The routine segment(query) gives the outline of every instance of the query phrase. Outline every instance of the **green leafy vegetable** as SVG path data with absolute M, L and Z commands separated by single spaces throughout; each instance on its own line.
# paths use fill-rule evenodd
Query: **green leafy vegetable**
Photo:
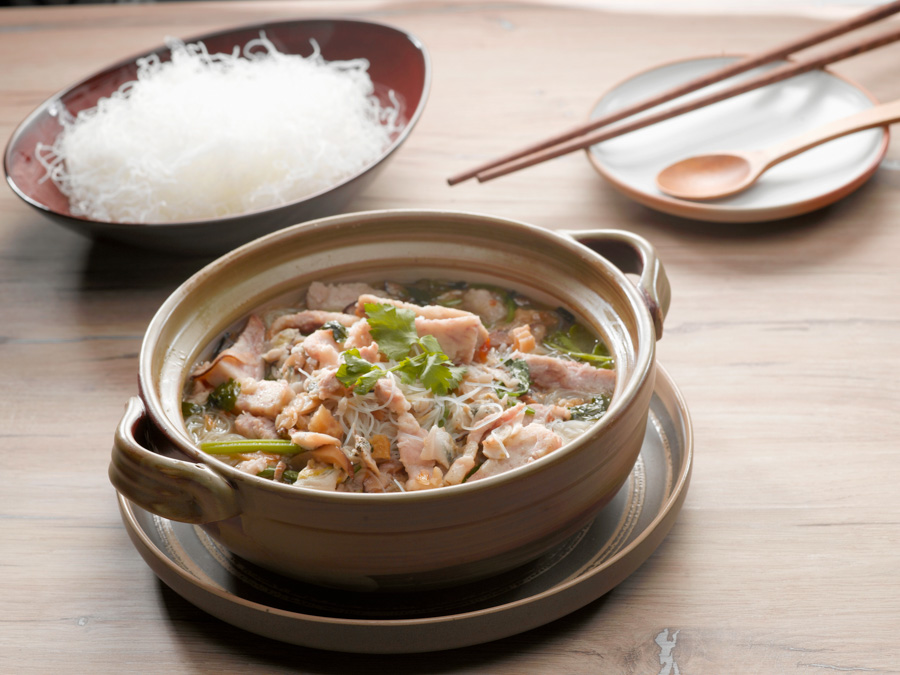
M 573 324 L 566 330 L 559 330 L 547 340 L 559 348 L 567 351 L 578 352 L 591 352 L 595 346 L 596 342 L 594 338 L 585 328 L 578 324 Z
M 343 352 L 344 361 L 336 372 L 337 379 L 346 386 L 353 387 L 357 393 L 364 394 L 369 392 L 380 377 L 386 374 L 385 370 L 361 357 L 358 349 L 354 348 Z
M 512 397 L 518 397 L 528 392 L 532 384 L 530 369 L 527 363 L 521 359 L 508 359 L 502 363 L 515 377 L 520 386 L 517 390 L 508 392 L 508 395 Z
M 204 409 L 201 405 L 184 400 L 186 401 L 182 401 L 182 414 L 185 419 L 193 415 L 202 414 Z
M 343 352 L 344 363 L 339 368 L 336 374 L 337 378 L 346 386 L 350 386 L 361 376 L 371 371 L 376 366 L 368 361 L 362 358 L 358 349 L 353 348 Z
M 294 470 L 286 469 L 282 474 L 282 481 L 291 484 L 296 482 L 299 472 Z M 259 472 L 256 476 L 269 479 L 273 479 L 275 475 L 275 468 L 266 468 Z
M 610 402 L 610 396 L 602 395 L 593 398 L 591 402 L 571 407 L 570 412 L 573 420 L 599 420 L 606 412 Z
M 334 340 L 339 343 L 345 341 L 349 335 L 346 327 L 337 321 L 332 321 L 327 322 L 322 325 L 322 329 L 327 329 L 331 330 Z
M 372 335 L 378 345 L 381 352 L 398 363 L 389 368 L 363 360 L 357 348 L 344 351 L 344 362 L 339 368 L 335 376 L 346 386 L 353 387 L 355 392 L 362 394 L 368 393 L 379 379 L 389 372 L 395 372 L 407 383 L 419 381 L 435 394 L 445 395 L 459 386 L 465 371 L 464 367 L 456 366 L 442 350 L 437 339 L 432 335 L 418 336 L 414 325 L 415 313 L 409 310 L 369 302 L 365 308 Z
M 546 347 L 564 353 L 577 360 L 589 363 L 598 368 L 610 369 L 614 367 L 614 360 L 602 342 L 597 340 L 581 324 L 574 324 L 566 331 L 559 331 L 550 336 L 545 342 Z
M 456 366 L 442 350 L 439 341 L 432 335 L 424 335 L 418 342 L 419 347 L 423 350 L 423 354 L 413 357 L 421 362 L 416 365 L 418 371 L 416 375 L 422 384 L 438 395 L 445 395 L 458 387 L 466 371 L 464 367 Z
M 288 440 L 280 439 L 231 439 L 233 440 L 212 441 L 202 442 L 198 445 L 203 452 L 216 455 L 225 455 L 261 452 L 276 454 L 293 455 L 303 452 L 302 448 Z
M 443 353 L 439 341 L 432 335 L 425 335 L 418 339 L 419 346 L 427 353 L 432 354 Z
M 419 376 L 421 383 L 437 395 L 445 395 L 458 387 L 466 371 L 464 367 L 453 365 L 450 359 L 442 352 L 428 354 Z
M 231 411 L 235 407 L 237 398 L 240 392 L 240 384 L 232 379 L 217 386 L 209 395 L 208 400 L 211 404 L 220 409 L 226 411 Z
M 373 369 L 359 377 L 356 381 L 354 387 L 354 391 L 361 394 L 365 394 L 371 391 L 377 381 L 386 374 L 386 371 L 377 366 L 373 366 Z
M 415 327 L 415 314 L 412 310 L 400 308 L 387 304 L 365 303 L 365 310 L 373 339 L 378 343 L 380 351 L 393 360 L 399 360 L 407 356 L 412 346 L 419 340 Z
M 418 305 L 438 304 L 449 306 L 454 301 L 440 298 L 440 296 L 446 295 L 452 292 L 465 289 L 468 285 L 466 282 L 456 282 L 428 279 L 423 279 L 401 287 L 404 298 Z
M 407 384 L 413 384 L 418 380 L 425 358 L 425 354 L 421 354 L 403 359 L 390 369 L 390 372 L 393 372 L 400 376 L 401 381 Z

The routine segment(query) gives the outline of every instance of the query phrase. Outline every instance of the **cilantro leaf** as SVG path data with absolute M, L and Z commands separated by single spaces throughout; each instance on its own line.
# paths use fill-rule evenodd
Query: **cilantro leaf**
M 354 387 L 354 392 L 361 394 L 365 394 L 371 391 L 376 382 L 388 372 L 376 366 L 372 370 L 360 376 L 356 381 Z
M 391 369 L 392 372 L 396 372 L 406 384 L 413 384 L 420 376 L 427 355 L 423 353 L 410 357 L 404 359 Z
M 455 365 L 443 351 L 438 340 L 431 335 L 418 336 L 415 326 L 415 315 L 414 311 L 385 304 L 367 303 L 365 309 L 372 336 L 377 343 L 380 351 L 397 364 L 389 368 L 363 360 L 357 348 L 343 352 L 344 362 L 339 368 L 335 376 L 346 386 L 352 386 L 356 393 L 364 394 L 370 391 L 378 379 L 391 372 L 396 373 L 407 385 L 419 381 L 435 394 L 445 395 L 459 386 L 466 369 Z
M 370 371 L 376 366 L 362 358 L 358 349 L 352 348 L 343 353 L 344 362 L 338 369 L 336 376 L 345 386 L 350 386 L 360 376 Z
M 371 390 L 377 380 L 385 374 L 384 370 L 362 358 L 358 349 L 354 348 L 343 352 L 343 361 L 336 373 L 337 379 L 346 386 L 353 387 L 359 393 L 366 393 Z
M 438 395 L 445 395 L 459 386 L 466 369 L 459 366 L 454 366 L 447 356 L 442 353 L 429 353 L 422 368 L 419 378 L 425 386 Z
M 441 346 L 437 339 L 433 335 L 427 334 L 418 339 L 419 346 L 427 353 L 434 354 L 439 353 L 443 353 Z
M 355 393 L 362 394 L 368 393 L 379 379 L 387 374 L 387 370 L 362 358 L 358 349 L 354 348 L 343 352 L 344 361 L 337 370 L 336 377 L 344 385 L 353 388 Z
M 371 303 L 365 303 L 365 310 L 372 337 L 379 346 L 379 350 L 392 360 L 399 360 L 405 358 L 414 344 L 419 340 L 415 327 L 415 313 L 409 309 L 399 308 L 392 305 Z

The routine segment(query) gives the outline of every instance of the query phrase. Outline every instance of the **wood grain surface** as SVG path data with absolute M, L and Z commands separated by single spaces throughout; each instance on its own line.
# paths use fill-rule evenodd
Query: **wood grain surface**
M 658 356 L 686 397 L 694 423 L 696 458 L 692 483 L 682 514 L 667 539 L 644 566 L 607 596 L 545 627 L 492 643 L 438 654 L 374 657 L 313 651 L 245 633 L 203 613 L 161 584 L 133 548 L 122 525 L 106 472 L 113 432 L 128 397 L 136 393 L 137 356 L 146 324 L 170 291 L 208 260 L 162 255 L 89 240 L 54 226 L 4 188 L 0 200 L 0 673 L 570 673 L 587 674 L 900 673 L 900 414 L 900 151 L 894 142 L 882 167 L 862 189 L 824 211 L 765 225 L 705 225 L 652 212 L 617 194 L 596 175 L 582 154 L 570 155 L 486 184 L 445 185 L 448 175 L 582 121 L 599 94 L 635 72 L 675 59 L 699 55 L 754 52 L 825 25 L 811 17 L 636 14 L 526 3 L 404 3 L 347 1 L 132 4 L 0 9 L 0 134 L 4 139 L 44 98 L 99 68 L 159 44 L 167 34 L 182 37 L 266 19 L 346 15 L 388 22 L 417 34 L 430 50 L 435 74 L 429 104 L 415 132 L 377 182 L 349 208 L 432 207 L 485 212 L 555 229 L 622 228 L 644 235 L 657 247 L 673 285 L 673 300 Z M 833 66 L 885 101 L 900 98 L 900 47 L 895 45 Z

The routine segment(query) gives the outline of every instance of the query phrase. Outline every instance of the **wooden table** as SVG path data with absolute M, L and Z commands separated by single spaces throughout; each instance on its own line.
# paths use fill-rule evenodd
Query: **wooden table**
M 434 85 L 426 114 L 394 163 L 351 208 L 432 207 L 481 211 L 553 228 L 617 227 L 637 232 L 654 242 L 671 278 L 675 295 L 658 356 L 688 400 L 694 423 L 696 458 L 692 485 L 680 518 L 662 546 L 638 572 L 601 600 L 540 629 L 489 644 L 444 653 L 396 657 L 344 655 L 294 647 L 246 633 L 208 616 L 159 583 L 127 539 L 106 473 L 113 430 L 136 385 L 137 354 L 147 322 L 167 295 L 206 259 L 170 257 L 87 240 L 50 224 L 6 190 L 0 190 L 0 453 L 0 673 L 476 672 L 481 673 L 900 673 L 900 448 L 897 421 L 900 408 L 900 154 L 896 142 L 875 177 L 856 193 L 825 210 L 780 223 L 744 226 L 701 224 L 652 212 L 615 193 L 578 153 L 488 184 L 445 185 L 446 176 L 582 119 L 601 92 L 628 75 L 664 61 L 706 53 L 756 51 L 819 26 L 814 16 L 670 15 L 518 3 L 434 4 L 423 2 L 253 2 L 0 9 L 0 134 L 5 138 L 42 99 L 89 72 L 161 42 L 164 35 L 190 36 L 243 23 L 302 16 L 346 14 L 395 24 L 420 36 L 433 55 Z M 839 64 L 833 70 L 857 79 L 882 101 L 899 97 L 898 45 Z M 679 632 L 666 658 L 655 638 Z

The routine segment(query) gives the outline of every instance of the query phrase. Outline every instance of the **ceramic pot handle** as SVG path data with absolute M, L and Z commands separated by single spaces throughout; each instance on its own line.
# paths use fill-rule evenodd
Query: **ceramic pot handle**
M 132 396 L 116 431 L 109 474 L 112 484 L 124 496 L 142 508 L 162 517 L 182 522 L 201 524 L 223 520 L 240 513 L 233 487 L 223 478 L 204 465 L 167 457 L 147 448 L 138 440 L 140 430 L 148 423 L 142 400 Z
M 636 284 L 650 313 L 658 340 L 662 337 L 664 320 L 670 304 L 671 290 L 662 262 L 658 258 L 654 247 L 644 238 L 624 230 L 588 230 L 584 231 L 568 231 L 564 233 L 604 257 L 624 272 L 638 275 L 639 279 Z

